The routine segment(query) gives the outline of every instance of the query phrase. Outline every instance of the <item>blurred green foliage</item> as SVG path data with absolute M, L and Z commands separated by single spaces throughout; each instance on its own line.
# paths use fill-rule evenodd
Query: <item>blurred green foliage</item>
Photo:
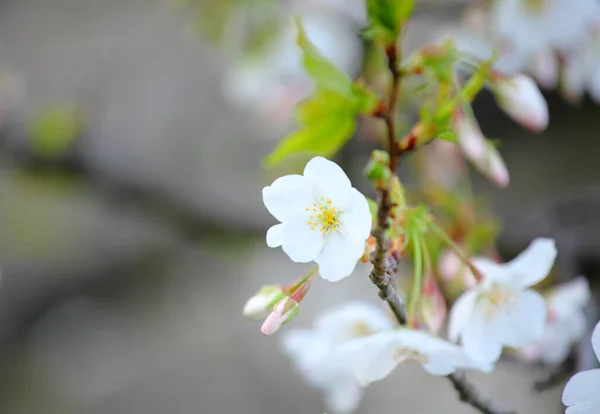
M 63 154 L 75 141 L 79 137 L 83 130 L 83 117 L 76 107 L 66 106 L 58 106 L 47 108 L 36 114 L 31 121 L 29 125 L 29 134 L 31 141 L 31 148 L 35 155 L 46 158 L 54 158 Z

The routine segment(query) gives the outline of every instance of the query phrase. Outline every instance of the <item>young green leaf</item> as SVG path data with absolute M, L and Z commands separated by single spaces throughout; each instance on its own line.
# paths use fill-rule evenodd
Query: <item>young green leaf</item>
M 277 164 L 289 156 L 295 154 L 302 154 L 321 155 L 326 157 L 330 157 L 336 153 L 351 137 L 356 127 L 356 121 L 354 113 L 347 113 L 342 112 L 323 116 L 321 121 L 308 125 L 301 129 L 289 135 L 268 155 L 264 161 L 265 166 L 269 167 Z
M 371 25 L 365 30 L 364 34 L 369 38 L 374 38 L 379 39 L 387 45 L 395 43 L 403 25 L 408 19 L 413 12 L 415 0 L 367 0 L 367 11 Z
M 352 80 L 347 74 L 340 70 L 321 54 L 317 48 L 311 43 L 307 36 L 300 19 L 295 20 L 298 32 L 297 43 L 302 50 L 303 54 L 303 63 L 307 72 L 315 81 L 318 87 L 336 92 L 342 96 L 353 99 Z

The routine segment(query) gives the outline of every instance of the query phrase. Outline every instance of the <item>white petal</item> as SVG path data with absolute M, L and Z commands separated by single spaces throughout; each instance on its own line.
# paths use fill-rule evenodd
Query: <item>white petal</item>
M 299 175 L 289 175 L 278 178 L 272 185 L 263 188 L 263 202 L 270 213 L 278 220 L 282 222 L 292 220 L 304 220 L 308 221 L 307 213 L 304 209 L 312 206 L 316 196 L 314 184 L 309 180 Z
M 462 333 L 461 338 L 464 349 L 468 356 L 478 361 L 489 362 L 493 362 L 498 360 L 502 351 L 502 343 L 498 337 L 498 334 L 494 324 L 485 320 L 486 311 L 485 307 L 486 303 L 480 300 L 476 305 L 469 322 L 465 326 Z
M 396 356 L 397 348 L 395 331 L 386 331 L 364 338 L 353 340 L 340 347 L 340 351 L 346 358 L 352 367 L 360 384 L 364 386 L 387 377 L 395 368 L 399 364 Z
M 483 279 L 478 285 L 484 290 L 486 290 L 497 284 L 503 285 L 510 283 L 510 278 L 504 267 L 506 266 L 494 262 L 489 259 L 482 257 L 476 257 L 471 259 L 471 262 L 476 269 L 480 272 Z
M 317 230 L 313 230 L 306 224 L 295 224 L 291 225 L 286 225 L 283 233 L 282 244 L 283 251 L 289 256 L 292 261 L 302 263 L 310 262 L 318 256 L 323 246 L 324 239 L 322 234 Z
M 563 283 L 554 288 L 547 298 L 548 306 L 552 308 L 558 314 L 570 313 L 583 308 L 588 304 L 591 294 L 588 281 L 585 277 L 580 276 L 569 282 Z
M 342 231 L 345 236 L 365 240 L 369 237 L 372 225 L 372 218 L 367 200 L 364 195 L 354 188 L 353 187 L 350 191 L 351 196 L 347 207 L 340 216 Z
M 461 332 L 469 321 L 472 312 L 475 306 L 478 293 L 472 290 L 464 293 L 459 297 L 452 307 L 450 314 L 448 333 L 449 339 L 454 342 L 458 341 Z
M 457 366 L 461 363 L 457 360 L 453 360 L 451 353 L 443 352 L 429 355 L 427 363 L 422 365 L 423 369 L 432 375 L 439 376 L 445 376 L 456 372 Z
M 346 238 L 336 231 L 327 234 L 322 250 L 314 260 L 319 266 L 319 272 L 322 278 L 332 282 L 338 281 L 350 275 L 356 266 L 358 261 L 364 252 L 366 241 L 352 238 Z
M 597 358 L 600 360 L 600 323 L 599 321 L 594 329 L 591 340 L 593 348 Z
M 273 226 L 268 229 L 266 236 L 266 242 L 268 246 L 273 248 L 281 246 L 283 242 L 284 224 L 282 223 Z
M 319 334 L 309 330 L 301 329 L 287 330 L 282 334 L 280 343 L 281 351 L 288 356 L 293 356 L 305 351 L 313 353 L 314 350 L 309 348 L 314 344 L 318 342 L 320 338 Z
M 329 336 L 334 340 L 340 342 L 347 341 L 366 334 L 373 333 L 394 328 L 394 324 L 381 307 L 366 302 L 353 301 L 324 313 L 317 317 L 314 324 L 317 331 Z
M 357 382 L 352 372 L 351 371 L 347 377 L 341 377 L 329 388 L 325 392 L 325 404 L 328 410 L 337 413 L 353 413 L 357 408 L 361 400 L 364 393 L 364 389 Z
M 512 285 L 518 288 L 526 288 L 537 284 L 547 276 L 553 266 L 557 253 L 554 240 L 545 238 L 538 238 L 531 243 L 522 253 L 513 260 L 506 264 L 506 269 L 510 274 Z
M 514 347 L 519 347 L 531 342 L 535 341 L 541 338 L 543 333 L 547 314 L 545 301 L 540 294 L 532 290 L 527 290 L 518 293 L 516 301 L 506 317 L 505 325 L 499 334 L 504 344 Z
M 332 200 L 335 206 L 340 209 L 345 209 L 349 202 L 350 196 L 351 183 L 344 171 L 335 163 L 322 157 L 316 157 L 308 162 L 304 170 L 304 176 L 310 180 L 321 189 L 324 196 Z
M 567 408 L 565 412 L 567 414 L 598 414 L 600 411 L 600 401 L 597 400 L 575 405 Z
M 596 402 L 600 405 L 600 394 L 598 390 L 598 387 L 600 383 L 600 369 L 596 369 L 578 373 L 573 376 L 566 385 L 562 395 L 562 403 L 569 406 L 590 402 Z

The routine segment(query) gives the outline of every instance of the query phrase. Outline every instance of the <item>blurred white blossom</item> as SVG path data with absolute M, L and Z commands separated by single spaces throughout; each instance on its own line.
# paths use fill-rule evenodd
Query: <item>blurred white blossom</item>
M 288 175 L 279 178 L 263 189 L 263 202 L 271 214 L 281 222 L 268 230 L 266 240 L 269 247 L 280 247 L 293 261 L 302 263 L 314 261 L 318 264 L 320 276 L 329 281 L 337 281 L 350 275 L 364 252 L 371 228 L 372 218 L 367 201 L 363 195 L 351 185 L 350 181 L 342 169 L 336 164 L 322 157 L 316 157 L 307 163 L 303 175 Z
M 334 3 L 315 0 L 294 1 L 288 10 L 282 10 L 281 31 L 274 34 L 270 43 L 263 49 L 234 63 L 231 69 L 225 74 L 223 86 L 225 96 L 235 105 L 252 112 L 269 125 L 270 130 L 274 126 L 287 126 L 290 122 L 293 107 L 300 101 L 309 96 L 313 89 L 313 83 L 303 68 L 301 51 L 296 42 L 297 31 L 292 19 L 293 15 L 301 16 L 305 32 L 313 45 L 339 68 L 350 74 L 359 68 L 361 63 L 362 46 L 356 32 L 358 28 L 350 24 Z
M 540 361 L 549 365 L 557 365 L 563 362 L 568 356 L 572 346 L 582 339 L 586 331 L 587 324 L 584 310 L 590 299 L 591 295 L 588 283 L 584 277 L 580 276 L 574 280 L 560 285 L 552 289 L 546 299 L 548 315 L 543 335 L 541 339 L 520 349 L 519 354 L 526 362 L 535 362 Z
M 379 307 L 367 303 L 357 302 L 350 302 L 327 311 L 316 318 L 313 329 L 308 330 L 292 330 L 285 332 L 282 338 L 282 349 L 292 360 L 296 369 L 310 385 L 323 391 L 328 412 L 347 413 L 353 412 L 357 407 L 363 395 L 363 390 L 357 381 L 351 366 L 339 351 L 339 346 L 354 339 L 370 335 L 380 331 L 393 328 L 394 324 Z
M 445 376 L 455 372 L 459 369 L 472 369 L 489 372 L 494 368 L 491 363 L 477 361 L 468 356 L 461 347 L 423 331 L 402 328 L 394 330 L 389 330 L 370 336 L 349 342 L 341 347 L 341 351 L 356 374 L 358 381 L 364 386 L 387 377 L 400 363 L 417 363 L 429 374 L 439 376 Z
M 600 412 L 600 369 L 593 369 L 575 374 L 566 385 L 562 395 L 562 403 L 567 406 L 566 414 L 596 414 Z M 596 357 L 600 360 L 600 321 L 594 329 L 591 340 Z
M 600 104 L 600 2 L 593 0 L 494 0 L 487 10 L 479 7 L 472 9 L 466 13 L 462 26 L 448 35 L 454 40 L 459 50 L 482 59 L 490 59 L 496 51 L 498 58 L 494 64 L 494 70 L 511 76 L 521 72 L 531 74 L 543 88 L 553 88 L 559 85 L 561 92 L 569 102 L 578 103 L 586 92 Z
M 554 240 L 541 238 L 533 241 L 529 247 L 510 263 L 498 264 L 486 259 L 478 258 L 473 259 L 474 266 L 480 271 L 482 279 L 476 286 L 462 294 L 452 308 L 450 313 L 449 336 L 452 341 L 460 339 L 468 355 L 479 360 L 492 362 L 499 359 L 503 346 L 520 347 L 541 338 L 547 314 L 545 302 L 540 294 L 528 288 L 543 280 L 552 268 L 556 255 Z

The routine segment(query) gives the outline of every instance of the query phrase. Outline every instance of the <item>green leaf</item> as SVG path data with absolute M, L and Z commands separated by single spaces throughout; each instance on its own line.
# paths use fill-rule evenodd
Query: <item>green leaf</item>
M 70 147 L 82 131 L 82 121 L 80 116 L 76 109 L 71 107 L 56 107 L 45 110 L 36 116 L 29 125 L 29 131 L 32 149 L 35 154 L 45 157 L 56 157 L 60 155 Z
M 295 20 L 298 32 L 297 43 L 302 50 L 304 66 L 307 72 L 315 81 L 320 89 L 328 89 L 348 98 L 353 98 L 353 87 L 352 79 L 346 74 L 336 67 L 326 58 L 319 51 L 309 40 L 305 32 L 299 17 Z
M 401 31 L 403 25 L 413 12 L 415 0 L 367 0 L 367 11 L 371 25 L 364 31 L 364 35 L 369 38 L 378 38 L 386 44 L 394 44 Z
M 277 164 L 289 156 L 295 154 L 302 154 L 321 155 L 327 157 L 334 155 L 351 137 L 356 127 L 356 122 L 355 115 L 350 112 L 340 112 L 320 117 L 322 121 L 308 125 L 303 128 L 289 135 L 265 158 L 264 162 L 265 166 L 269 167 Z

